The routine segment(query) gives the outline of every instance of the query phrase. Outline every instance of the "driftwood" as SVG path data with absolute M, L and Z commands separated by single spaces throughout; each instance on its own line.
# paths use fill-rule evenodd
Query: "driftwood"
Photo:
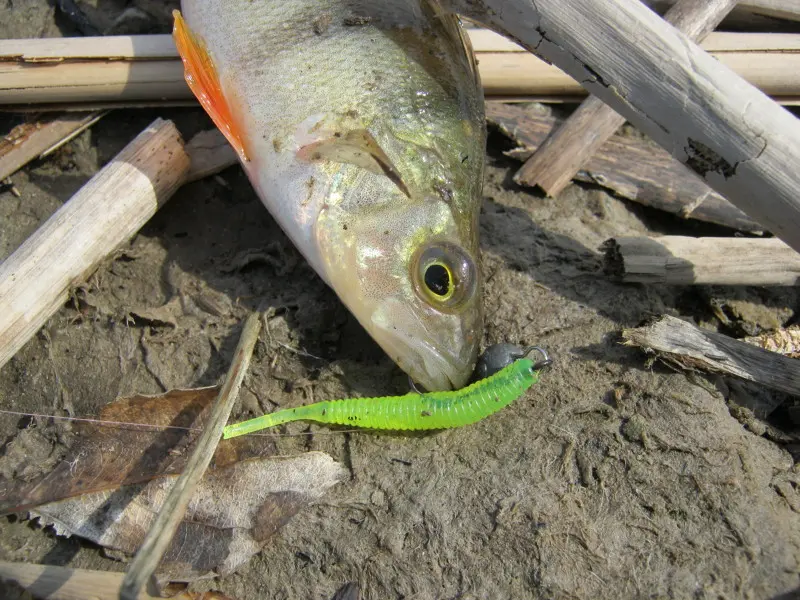
M 641 327 L 624 330 L 622 336 L 626 346 L 637 346 L 665 361 L 682 369 L 699 370 L 730 375 L 760 384 L 766 387 L 795 395 L 800 394 L 800 360 L 789 358 L 754 346 L 718 333 L 703 330 L 691 324 L 671 316 L 662 316 Z
M 194 99 L 183 79 L 183 69 L 169 35 L 86 38 L 0 40 L 0 104 L 16 111 L 29 103 L 60 109 L 72 105 L 100 108 L 116 105 L 146 106 L 167 101 L 174 103 L 189 103 Z M 556 67 L 547 64 L 498 34 L 484 30 L 470 30 L 479 65 L 486 97 L 578 99 L 587 93 L 581 85 Z M 800 100 L 800 34 L 712 34 L 704 46 L 721 62 L 728 65 L 753 84 L 782 101 L 793 103 Z
M 680 285 L 705 284 L 732 285 L 793 286 L 800 283 L 800 254 L 778 239 L 718 238 L 697 238 L 678 236 L 653 237 L 630 237 L 612 238 L 603 245 L 605 252 L 606 272 L 628 283 L 655 283 Z
M 236 163 L 235 155 L 218 131 L 200 132 L 185 147 L 173 123 L 158 119 L 98 173 L 18 249 L 0 265 L 0 368 L 4 365 L 66 301 L 71 287 L 89 275 L 101 261 L 132 236 L 171 196 L 180 185 L 215 173 Z
M 66 114 L 23 123 L 12 129 L 0 142 L 0 180 L 4 179 L 32 160 L 45 157 L 98 121 L 105 113 L 95 112 Z
M 800 121 L 682 35 L 637 0 L 570 0 L 484 0 L 478 3 L 468 0 L 443 0 L 444 6 L 511 37 L 542 58 L 560 67 L 700 176 L 720 194 L 794 248 L 800 251 L 800 178 L 795 167 L 800 161 Z
M 231 412 L 247 371 L 260 330 L 260 315 L 253 313 L 245 323 L 229 371 L 211 410 L 211 414 L 184 470 L 175 482 L 151 528 L 130 564 L 120 590 L 120 600 L 136 600 L 151 580 L 157 566 L 168 547 L 182 519 L 194 491 L 211 461 Z M 156 593 L 159 587 L 155 584 L 149 592 Z
M 712 189 L 697 176 L 653 143 L 638 137 L 617 135 L 605 143 L 576 176 L 577 180 L 602 186 L 627 199 L 686 218 L 696 219 L 754 233 L 761 232 L 764 228 L 754 221 Z M 505 153 L 510 157 L 525 161 L 550 133 L 559 121 L 552 116 L 497 102 L 488 102 L 486 108 L 487 119 L 521 146 Z
M 514 181 L 519 184 L 533 187 L 538 185 L 549 196 L 556 196 L 569 184 L 579 169 L 624 123 L 625 119 L 595 96 L 591 96 L 554 132 L 524 164 L 515 176 Z M 736 4 L 738 0 L 710 0 L 700 3 L 695 0 L 680 0 L 664 15 L 664 19 L 685 34 L 689 39 L 700 41 L 710 34 Z

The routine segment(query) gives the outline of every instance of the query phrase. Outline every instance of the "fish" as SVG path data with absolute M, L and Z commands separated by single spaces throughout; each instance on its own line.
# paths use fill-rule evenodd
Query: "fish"
M 432 0 L 183 0 L 175 16 L 174 38 L 183 62 L 187 83 L 234 149 L 257 195 L 302 255 L 391 359 L 417 383 L 434 392 L 461 388 L 468 382 L 474 367 L 483 330 L 483 306 L 478 233 L 486 138 L 483 96 L 474 55 L 458 18 Z

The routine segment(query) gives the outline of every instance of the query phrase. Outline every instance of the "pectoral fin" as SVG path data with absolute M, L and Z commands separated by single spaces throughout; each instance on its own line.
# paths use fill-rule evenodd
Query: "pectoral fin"
M 223 92 L 215 66 L 202 40 L 191 31 L 178 10 L 173 10 L 174 21 L 173 38 L 183 63 L 185 72 L 185 80 L 200 103 L 243 161 L 249 160 L 243 133 L 234 110 Z
M 331 137 L 305 145 L 297 153 L 298 158 L 309 161 L 328 161 L 355 165 L 377 174 L 384 175 L 394 182 L 403 193 L 410 197 L 410 191 L 389 158 L 371 134 L 365 128 L 341 133 L 336 133 Z

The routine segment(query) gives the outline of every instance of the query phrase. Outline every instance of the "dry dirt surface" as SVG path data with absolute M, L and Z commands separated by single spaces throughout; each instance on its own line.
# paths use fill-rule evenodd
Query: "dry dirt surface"
M 618 332 L 653 314 L 672 313 L 727 333 L 750 332 L 795 322 L 799 299 L 794 289 L 674 288 L 616 284 L 603 275 L 599 245 L 609 237 L 653 233 L 730 234 L 644 210 L 593 188 L 572 186 L 556 199 L 546 199 L 513 186 L 515 164 L 502 157 L 502 138 L 491 136 L 481 225 L 487 323 L 484 344 L 506 341 L 547 347 L 556 363 L 523 400 L 473 426 L 423 436 L 346 433 L 294 423 L 286 431 L 316 434 L 276 439 L 282 455 L 321 449 L 345 465 L 350 475 L 321 502 L 301 512 L 249 563 L 232 576 L 193 584 L 196 590 L 219 590 L 234 598 L 328 599 L 346 582 L 358 582 L 364 599 L 589 598 L 794 598 L 800 589 L 800 504 L 797 432 L 784 407 L 764 421 L 758 392 L 719 380 L 673 372 L 620 345 Z M 258 347 L 236 414 L 250 415 L 296 403 L 355 395 L 405 393 L 407 379 L 379 349 L 299 255 L 257 199 L 239 167 L 184 187 L 134 239 L 75 288 L 72 298 L 0 373 L 0 408 L 61 415 L 90 415 L 118 396 L 213 384 L 225 374 L 245 316 L 255 310 L 268 311 L 269 330 Z M 174 119 L 186 137 L 211 125 L 200 109 L 115 111 L 51 157 L 16 173 L 0 193 L 0 259 L 10 253 L 111 157 L 157 116 Z M 100 548 L 73 538 L 62 538 L 20 516 L 0 519 L 0 559 L 122 571 L 126 565 L 107 557 Z M 71 428 L 47 420 L 0 416 L 0 476 L 28 479 L 61 460 Z M 168 2 L 77 2 L 99 32 L 168 32 Z M 44 0 L 9 0 L 0 6 L 0 37 L 80 35 L 76 27 Z M 3 132 L 19 117 L 0 116 Z M 16 590 L 0 588 L 4 598 L 20 597 Z

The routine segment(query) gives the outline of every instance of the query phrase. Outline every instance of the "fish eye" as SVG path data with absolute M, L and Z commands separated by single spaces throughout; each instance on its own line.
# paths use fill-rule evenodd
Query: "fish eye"
M 477 289 L 477 270 L 474 262 L 464 249 L 455 244 L 447 242 L 439 242 L 424 247 L 417 253 L 414 270 L 414 283 L 418 294 L 426 303 L 440 310 L 456 309 L 473 297 Z
M 449 269 L 446 265 L 439 263 L 433 263 L 425 268 L 424 281 L 425 285 L 430 292 L 444 299 L 451 295 L 453 290 L 453 286 L 452 277 Z

